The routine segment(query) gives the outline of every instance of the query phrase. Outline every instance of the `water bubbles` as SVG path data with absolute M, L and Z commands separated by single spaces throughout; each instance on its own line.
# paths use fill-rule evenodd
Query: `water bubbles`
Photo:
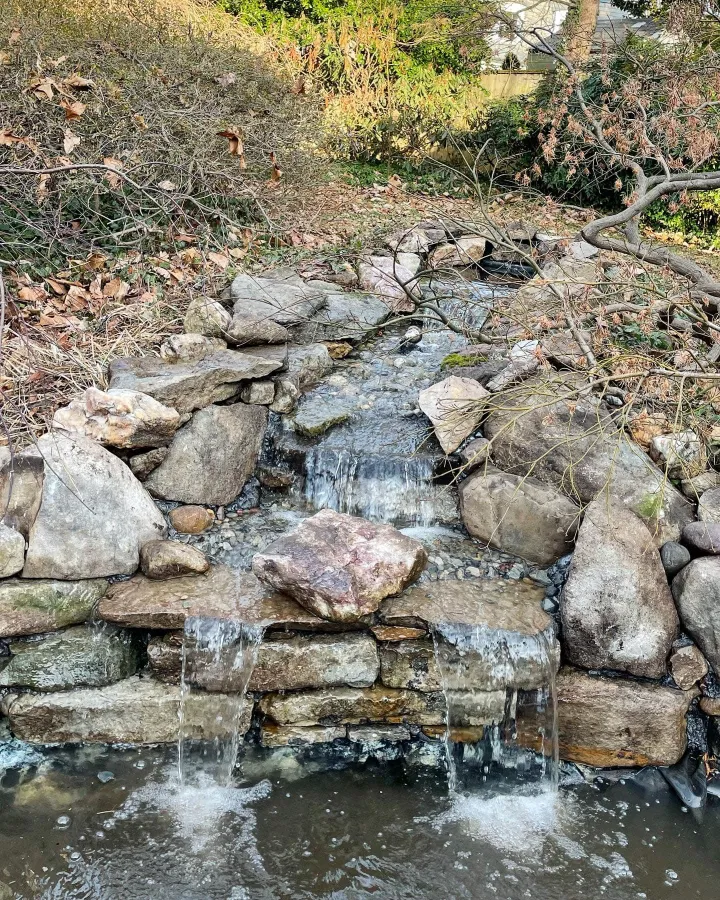
M 69 827 L 71 823 L 71 818 L 67 815 L 60 815 L 56 820 L 56 824 L 58 828 L 65 829 Z

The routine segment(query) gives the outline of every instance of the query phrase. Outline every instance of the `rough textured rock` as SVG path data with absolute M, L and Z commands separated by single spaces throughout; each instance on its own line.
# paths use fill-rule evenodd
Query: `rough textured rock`
M 170 335 L 164 339 L 160 347 L 160 355 L 163 360 L 171 363 L 196 361 L 218 351 L 228 349 L 225 340 L 194 333 Z
M 76 581 L 32 580 L 12 579 L 0 582 L 0 638 L 44 633 L 83 622 L 90 617 L 97 601 L 105 594 L 108 584 L 104 579 Z
M 713 471 L 708 471 L 691 478 L 682 480 L 681 485 L 683 494 L 694 502 L 698 502 L 699 498 L 707 491 L 720 487 L 720 473 Z
M 287 414 L 293 411 L 297 404 L 298 400 L 301 395 L 300 389 L 295 379 L 288 377 L 275 379 L 274 384 L 275 393 L 273 402 L 270 406 L 271 411 L 281 414 Z
M 205 616 L 223 619 L 237 619 L 249 625 L 262 625 L 266 627 L 284 627 L 297 630 L 324 630 L 325 623 L 288 597 L 268 590 L 252 574 L 239 572 L 223 565 L 215 565 L 205 575 L 180 577 L 163 581 L 154 581 L 142 575 L 112 585 L 107 595 L 98 605 L 98 615 L 104 620 L 127 627 L 163 630 L 181 630 L 188 616 Z
M 260 645 L 248 686 L 251 691 L 280 691 L 341 686 L 368 687 L 375 682 L 379 669 L 377 645 L 370 635 L 358 633 L 345 634 L 280 637 L 274 634 Z M 183 633 L 172 633 L 151 639 L 148 649 L 148 657 L 152 671 L 159 679 L 178 683 L 181 674 Z M 232 647 L 229 652 L 203 666 L 202 688 L 213 691 L 230 691 L 243 689 L 246 673 L 232 670 L 230 654 L 235 651 Z
M 685 566 L 690 562 L 691 556 L 687 548 L 676 542 L 670 541 L 663 544 L 660 550 L 660 555 L 662 564 L 668 578 L 670 581 Z
M 431 694 L 377 687 L 363 689 L 351 688 L 340 688 L 285 694 L 268 694 L 259 701 L 259 709 L 276 724 L 315 725 L 363 724 L 369 722 L 404 723 L 435 725 L 445 724 L 445 699 L 442 693 Z
M 433 424 L 437 438 L 443 450 L 448 454 L 452 453 L 476 430 L 484 409 L 484 402 L 489 395 L 487 391 L 474 380 L 451 376 L 420 392 L 418 402 L 420 408 Z
M 149 451 L 145 453 L 136 454 L 128 459 L 128 465 L 135 476 L 139 481 L 144 481 L 151 472 L 160 465 L 167 455 L 168 451 L 168 447 L 161 447 Z
M 269 320 L 283 326 L 291 326 L 308 320 L 327 303 L 327 292 L 321 288 L 309 286 L 296 274 L 277 269 L 262 276 L 238 275 L 231 284 L 230 293 L 234 306 L 234 316 L 263 320 Z
M 333 369 L 333 362 L 327 347 L 321 343 L 313 343 L 303 346 L 288 345 L 287 350 L 287 367 L 289 375 L 295 378 L 301 391 L 306 391 L 318 382 Z
M 556 683 L 558 702 L 558 721 L 560 756 L 565 760 L 598 767 L 631 767 L 653 765 L 667 766 L 675 764 L 684 754 L 686 747 L 686 714 L 694 694 L 656 685 L 626 680 L 591 676 L 577 670 L 566 668 L 559 673 Z M 518 709 L 518 734 L 521 742 L 535 731 L 535 736 L 528 742 L 533 743 L 536 738 L 534 702 L 532 697 L 530 703 Z
M 708 557 L 694 560 L 675 577 L 672 584 L 672 591 L 680 616 L 684 628 L 693 639 L 712 666 L 716 673 L 720 672 L 720 558 Z
M 215 520 L 215 513 L 210 509 L 197 505 L 180 506 L 168 512 L 171 525 L 178 533 L 189 534 L 199 534 L 211 527 Z
M 335 425 L 345 422 L 351 417 L 352 408 L 349 404 L 335 401 L 321 397 L 310 397 L 301 401 L 292 419 L 293 426 L 299 433 L 309 437 L 321 435 Z
M 413 312 L 415 305 L 413 298 L 420 294 L 415 276 L 417 269 L 413 270 L 403 265 L 402 258 L 405 254 L 399 254 L 399 258 L 379 256 L 372 256 L 360 262 L 358 267 L 359 277 L 359 284 L 361 288 L 386 300 L 394 312 Z
M 141 641 L 138 635 L 112 628 L 74 627 L 40 641 L 18 642 L 11 645 L 12 658 L 0 675 L 0 686 L 22 688 L 37 691 L 58 691 L 81 687 L 102 687 L 134 675 L 141 666 Z
M 476 264 L 485 256 L 487 244 L 486 239 L 480 236 L 467 236 L 458 238 L 454 241 L 440 244 L 430 253 L 428 261 L 431 268 L 466 266 Z
M 567 368 L 578 369 L 587 368 L 587 359 L 584 352 L 570 331 L 565 332 L 556 332 L 542 338 L 541 345 L 542 354 L 559 365 Z M 588 346 L 592 346 L 592 338 L 589 332 L 581 332 Z
M 423 628 L 409 627 L 386 625 L 371 626 L 371 630 L 377 640 L 383 642 L 394 642 L 420 639 L 427 636 L 427 631 Z
M 682 535 L 682 539 L 685 544 L 702 553 L 712 555 L 720 555 L 720 523 L 700 521 L 691 523 L 683 528 Z
M 539 354 L 539 342 L 535 340 L 524 340 L 515 344 L 511 350 L 507 366 L 487 382 L 487 390 L 493 393 L 501 391 L 513 384 L 524 379 L 533 374 L 538 370 L 540 363 Z
M 265 407 L 236 404 L 228 407 L 211 406 L 196 413 L 190 423 L 178 431 L 163 462 L 148 477 L 145 483 L 149 491 L 159 497 L 191 504 L 224 505 L 237 497 L 256 465 L 267 423 L 267 411 Z
M 571 551 L 579 523 L 580 508 L 553 488 L 545 485 L 533 478 L 513 475 L 488 468 L 484 468 L 463 481 L 459 487 L 460 509 L 465 527 L 472 536 L 508 553 L 542 564 L 550 564 Z
M 491 444 L 486 438 L 478 438 L 471 441 L 464 447 L 458 451 L 458 455 L 462 463 L 464 473 L 468 474 L 481 466 L 484 466 L 490 462 L 491 450 Z
M 241 390 L 241 400 L 245 403 L 249 404 L 266 405 L 272 404 L 275 398 L 275 384 L 271 381 L 260 381 L 256 382 L 252 382 Z
M 396 232 L 387 239 L 385 243 L 392 251 L 424 254 L 428 252 L 431 247 L 446 240 L 447 234 L 444 227 L 436 223 L 420 223 L 410 228 Z
M 572 388 L 574 375 L 569 380 L 549 377 L 533 378 L 505 394 L 497 395 L 484 426 L 484 435 L 493 441 L 493 458 L 498 468 L 516 474 L 530 475 L 545 483 L 555 485 L 573 500 L 586 504 L 605 492 L 633 510 L 647 523 L 657 540 L 658 545 L 677 538 L 682 527 L 693 519 L 693 508 L 638 447 L 618 430 L 607 409 L 593 398 L 579 395 Z
M 720 488 L 714 488 L 704 492 L 701 497 L 698 506 L 698 518 L 703 522 L 720 524 Z
M 173 408 L 167 407 L 150 396 L 136 391 L 124 390 L 112 390 L 104 392 L 94 387 L 86 389 L 83 399 L 73 401 L 66 407 L 59 409 L 54 415 L 52 428 L 73 434 L 79 434 L 107 446 L 126 449 L 133 449 L 163 446 L 170 442 L 180 423 L 180 414 Z
M 142 546 L 140 554 L 140 564 L 143 574 L 153 579 L 165 579 L 187 575 L 202 574 L 209 570 L 209 562 L 203 553 L 196 548 L 177 541 L 165 540 L 161 541 L 152 541 Z
M 14 529 L 0 523 L 0 578 L 8 578 L 20 572 L 24 566 L 25 556 L 25 540 L 22 534 Z
M 379 613 L 381 619 L 389 624 L 411 627 L 420 623 L 432 626 L 436 633 L 438 659 L 442 669 L 444 686 L 453 692 L 454 699 L 472 683 L 480 692 L 503 692 L 510 688 L 529 689 L 547 684 L 559 665 L 560 654 L 552 620 L 541 608 L 543 589 L 528 582 L 513 582 L 502 579 L 463 582 L 461 588 L 449 581 L 416 587 L 384 602 Z M 412 650 L 401 645 L 402 652 L 411 658 Z M 385 664 L 381 652 L 381 667 Z
M 330 743 L 338 739 L 346 739 L 346 726 L 315 727 L 299 726 L 282 726 L 264 725 L 261 731 L 260 740 L 262 746 L 267 748 L 298 747 Z
M 2 514 L 2 522 L 27 537 L 40 507 L 44 477 L 44 463 L 41 457 L 32 450 L 17 454 L 13 456 L 7 447 L 0 447 L 0 510 Z
M 282 368 L 284 360 L 256 353 L 225 350 L 213 353 L 194 361 L 171 363 L 152 357 L 131 357 L 114 360 L 110 365 L 110 388 L 141 391 L 181 413 L 186 413 L 232 397 L 238 392 L 240 381 L 261 379 Z
M 442 676 L 436 659 L 434 646 L 432 640 L 415 640 L 383 645 L 380 648 L 380 678 L 382 683 L 389 688 L 413 690 L 432 693 L 443 690 Z
M 327 510 L 323 510 L 306 520 L 293 532 L 280 538 L 253 558 L 253 571 L 264 582 L 288 594 L 316 614 L 332 621 L 351 622 L 377 609 L 382 599 L 403 589 L 419 577 L 427 561 L 427 554 L 421 544 L 387 525 L 376 525 L 362 519 Z
M 164 519 L 150 497 L 125 464 L 101 446 L 85 438 L 48 434 L 39 439 L 37 445 L 45 460 L 45 471 L 41 507 L 30 531 L 23 578 L 58 578 L 70 580 L 133 573 L 138 567 L 140 546 L 149 541 L 164 536 L 166 529 Z
M 103 688 L 92 688 L 38 695 L 24 694 L 11 701 L 8 712 L 11 730 L 16 737 L 34 743 L 54 743 L 73 742 L 150 744 L 175 742 L 178 736 L 180 695 L 176 687 L 162 684 L 151 679 L 136 676 Z M 224 694 L 189 693 L 186 699 L 184 719 L 185 733 L 194 740 L 210 740 L 225 735 L 227 727 L 220 714 L 228 703 Z M 251 704 L 247 703 L 238 723 L 238 734 L 243 735 L 250 726 Z
M 312 321 L 300 327 L 292 328 L 295 339 L 299 341 L 358 341 L 365 337 L 368 331 L 378 326 L 387 319 L 391 312 L 390 307 L 381 298 L 368 293 L 354 292 L 333 292 L 327 294 L 327 301 L 324 307 L 314 314 Z
M 651 457 L 670 478 L 677 479 L 682 478 L 686 479 L 698 474 L 704 468 L 703 447 L 702 442 L 696 433 L 691 430 L 687 430 L 679 433 L 659 435 L 652 439 L 649 450 Z
M 708 662 L 696 646 L 690 644 L 676 650 L 670 658 L 670 671 L 675 682 L 682 690 L 690 690 L 705 677 L 709 670 Z
M 287 328 L 268 318 L 261 318 L 235 313 L 224 335 L 229 343 L 239 346 L 250 346 L 260 344 L 274 344 L 287 342 L 291 338 Z
M 577 538 L 576 548 L 561 600 L 564 650 L 568 661 L 587 668 L 613 669 L 652 679 L 666 674 L 668 656 L 679 629 L 678 617 L 659 554 L 654 545 L 651 534 L 639 518 L 621 505 L 599 500 L 589 505 Z
M 209 337 L 221 338 L 230 326 L 231 320 L 230 313 L 218 301 L 203 297 L 195 297 L 189 304 L 184 321 L 185 331 L 190 334 L 197 334 Z

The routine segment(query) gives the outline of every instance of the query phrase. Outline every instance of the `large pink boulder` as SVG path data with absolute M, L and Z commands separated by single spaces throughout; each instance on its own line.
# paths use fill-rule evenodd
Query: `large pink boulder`
M 290 596 L 317 615 L 332 621 L 351 622 L 375 611 L 385 597 L 398 593 L 419 577 L 427 562 L 427 554 L 419 542 L 406 536 L 391 526 L 374 524 L 369 521 L 325 509 L 305 521 L 293 532 L 280 538 L 253 558 L 252 569 L 259 579 Z

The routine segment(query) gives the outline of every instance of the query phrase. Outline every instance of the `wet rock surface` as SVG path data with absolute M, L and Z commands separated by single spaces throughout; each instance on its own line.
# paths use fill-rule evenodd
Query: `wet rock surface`
M 579 532 L 575 552 L 561 601 L 565 653 L 569 661 L 586 668 L 621 670 L 637 676 L 660 678 L 667 670 L 667 658 L 679 629 L 679 621 L 665 572 L 651 534 L 641 520 L 622 505 L 601 499 L 589 505 Z
M 83 622 L 91 617 L 95 605 L 106 592 L 109 583 L 103 579 L 77 581 L 57 580 L 28 580 L 16 578 L 0 582 L 0 638 L 45 633 Z
M 253 558 L 253 572 L 264 582 L 286 593 L 315 613 L 331 621 L 350 622 L 376 610 L 383 598 L 400 591 L 419 577 L 427 561 L 425 550 L 420 543 L 402 534 L 390 526 L 376 526 L 369 522 L 328 510 L 324 510 L 304 522 L 292 533 L 277 541 Z
M 209 563 L 205 556 L 195 548 L 176 541 L 151 541 L 143 546 L 140 555 L 140 566 L 143 574 L 152 579 L 164 579 L 188 575 L 197 575 L 206 573 L 209 568 Z
M 141 666 L 142 654 L 142 640 L 139 634 L 112 628 L 75 627 L 39 641 L 16 642 L 10 645 L 12 655 L 8 664 L 0 673 L 0 687 L 13 687 L 39 691 L 64 691 L 79 687 L 102 687 L 125 679 L 135 674 Z
M 164 520 L 151 498 L 126 465 L 104 448 L 86 438 L 49 434 L 38 439 L 38 448 L 45 461 L 45 469 L 41 505 L 28 536 L 28 547 L 22 576 L 26 578 L 53 578 L 70 580 L 132 573 L 137 569 L 140 549 L 144 543 L 164 536 L 166 529 Z
M 176 687 L 136 676 L 103 688 L 91 688 L 44 694 L 26 694 L 11 699 L 8 705 L 8 715 L 13 733 L 21 739 L 33 743 L 116 743 L 149 744 L 175 742 L 178 736 L 180 695 Z M 191 694 L 186 698 L 184 725 L 185 733 L 194 739 L 207 740 L 225 736 L 227 727 L 217 712 L 225 707 L 223 694 Z M 248 702 L 238 722 L 238 731 L 242 736 L 249 728 L 251 707 Z
M 558 723 L 561 759 L 599 767 L 627 767 L 653 765 L 667 766 L 677 763 L 684 754 L 686 746 L 686 715 L 693 697 L 692 692 L 684 692 L 653 684 L 628 680 L 593 676 L 575 669 L 565 668 L 559 672 L 556 684 L 558 695 Z M 534 716 L 531 706 L 522 706 L 518 712 L 518 730 L 521 735 L 531 735 Z

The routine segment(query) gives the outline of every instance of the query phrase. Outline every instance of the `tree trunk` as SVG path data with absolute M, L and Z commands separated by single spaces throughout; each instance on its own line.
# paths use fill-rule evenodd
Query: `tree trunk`
M 583 63 L 589 59 L 592 45 L 592 39 L 597 27 L 599 12 L 599 0 L 573 0 L 572 4 L 567 17 L 565 29 L 567 34 L 566 47 L 566 54 L 574 64 Z

